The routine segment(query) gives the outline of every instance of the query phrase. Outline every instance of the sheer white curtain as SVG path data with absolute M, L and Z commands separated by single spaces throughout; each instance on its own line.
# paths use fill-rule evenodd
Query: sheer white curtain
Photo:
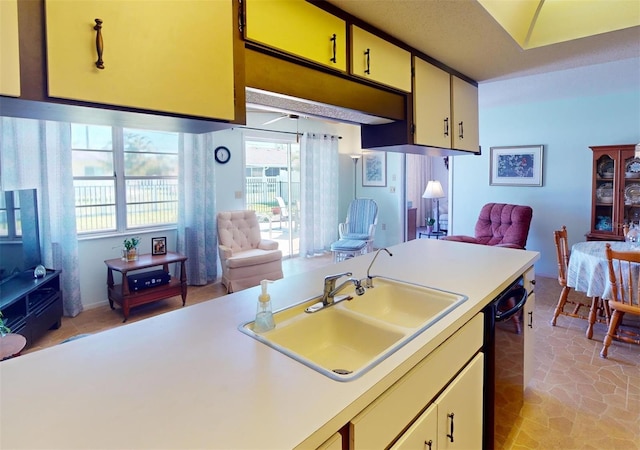
M 330 250 L 330 244 L 338 238 L 338 137 L 324 134 L 305 133 L 302 138 L 301 145 L 301 220 L 300 243 L 300 255 L 308 257 L 324 253 Z
M 432 217 L 432 209 L 431 200 L 422 198 L 423 194 L 428 182 L 431 178 L 431 157 L 414 154 L 406 154 L 406 178 L 407 182 L 406 189 L 407 200 L 412 202 L 413 207 L 417 208 L 417 226 L 425 226 L 425 217 Z
M 213 135 L 211 133 L 200 135 L 184 134 L 184 144 L 179 160 L 179 206 L 177 238 L 177 251 L 188 256 L 186 264 L 188 282 L 192 285 L 203 285 L 214 281 L 217 276 L 217 244 L 214 169 L 215 165 Z
M 61 270 L 61 288 L 63 295 L 63 307 L 65 316 L 77 316 L 82 310 L 79 275 L 79 257 L 75 218 L 75 193 L 73 184 L 70 124 L 64 123 L 2 117 L 0 121 L 0 164 L 1 172 L 0 177 L 3 190 L 11 190 L 36 188 L 38 192 L 42 260 L 45 267 Z

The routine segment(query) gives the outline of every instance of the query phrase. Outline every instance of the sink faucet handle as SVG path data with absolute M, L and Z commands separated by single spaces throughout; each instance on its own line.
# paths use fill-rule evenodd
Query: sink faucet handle
M 334 281 L 344 276 L 348 276 L 348 277 L 352 276 L 352 273 L 350 272 L 345 272 L 337 274 L 329 275 L 328 275 L 324 277 L 325 282 L 330 281 Z

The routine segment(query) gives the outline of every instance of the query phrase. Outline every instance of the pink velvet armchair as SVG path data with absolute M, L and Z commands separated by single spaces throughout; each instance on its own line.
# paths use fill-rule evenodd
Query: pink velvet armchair
M 481 209 L 479 217 L 475 227 L 475 237 L 460 235 L 448 236 L 442 239 L 446 240 L 512 248 L 524 249 L 525 247 L 532 218 L 532 208 L 528 206 L 498 203 L 488 203 Z

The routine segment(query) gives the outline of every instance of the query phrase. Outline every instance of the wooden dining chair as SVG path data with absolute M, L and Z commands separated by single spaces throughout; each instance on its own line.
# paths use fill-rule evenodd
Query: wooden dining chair
M 605 249 L 608 265 L 608 279 L 611 290 L 611 298 L 608 302 L 611 314 L 608 330 L 603 342 L 603 347 L 600 353 L 601 357 L 606 358 L 608 354 L 608 349 L 613 339 L 629 343 L 640 344 L 640 333 L 631 329 L 622 329 L 621 324 L 623 318 L 626 313 L 640 316 L 640 305 L 639 301 L 640 293 L 638 278 L 640 274 L 640 251 L 617 251 L 612 249 L 608 242 Z
M 559 315 L 563 315 L 588 321 L 588 325 L 586 333 L 587 338 L 591 339 L 593 335 L 593 326 L 596 321 L 601 322 L 608 323 L 609 311 L 607 305 L 601 301 L 599 297 L 593 297 L 589 304 L 574 298 L 569 299 L 569 293 L 571 289 L 567 284 L 567 273 L 570 255 L 570 250 L 568 244 L 568 235 L 566 227 L 563 225 L 561 229 L 554 231 L 554 238 L 555 242 L 558 266 L 558 281 L 562 289 L 560 296 L 551 321 L 551 326 L 556 326 L 557 319 Z M 574 306 L 572 310 L 566 312 L 564 309 L 567 303 Z M 589 310 L 588 316 L 580 313 L 581 308 L 585 308 Z

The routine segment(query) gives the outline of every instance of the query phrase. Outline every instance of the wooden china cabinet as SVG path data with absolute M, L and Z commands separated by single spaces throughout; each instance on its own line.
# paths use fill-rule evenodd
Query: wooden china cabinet
M 592 206 L 590 231 L 586 236 L 588 240 L 624 240 L 623 225 L 633 222 L 640 223 L 640 158 L 635 158 L 635 144 L 623 145 L 594 146 L 590 147 L 593 152 L 592 186 Z

